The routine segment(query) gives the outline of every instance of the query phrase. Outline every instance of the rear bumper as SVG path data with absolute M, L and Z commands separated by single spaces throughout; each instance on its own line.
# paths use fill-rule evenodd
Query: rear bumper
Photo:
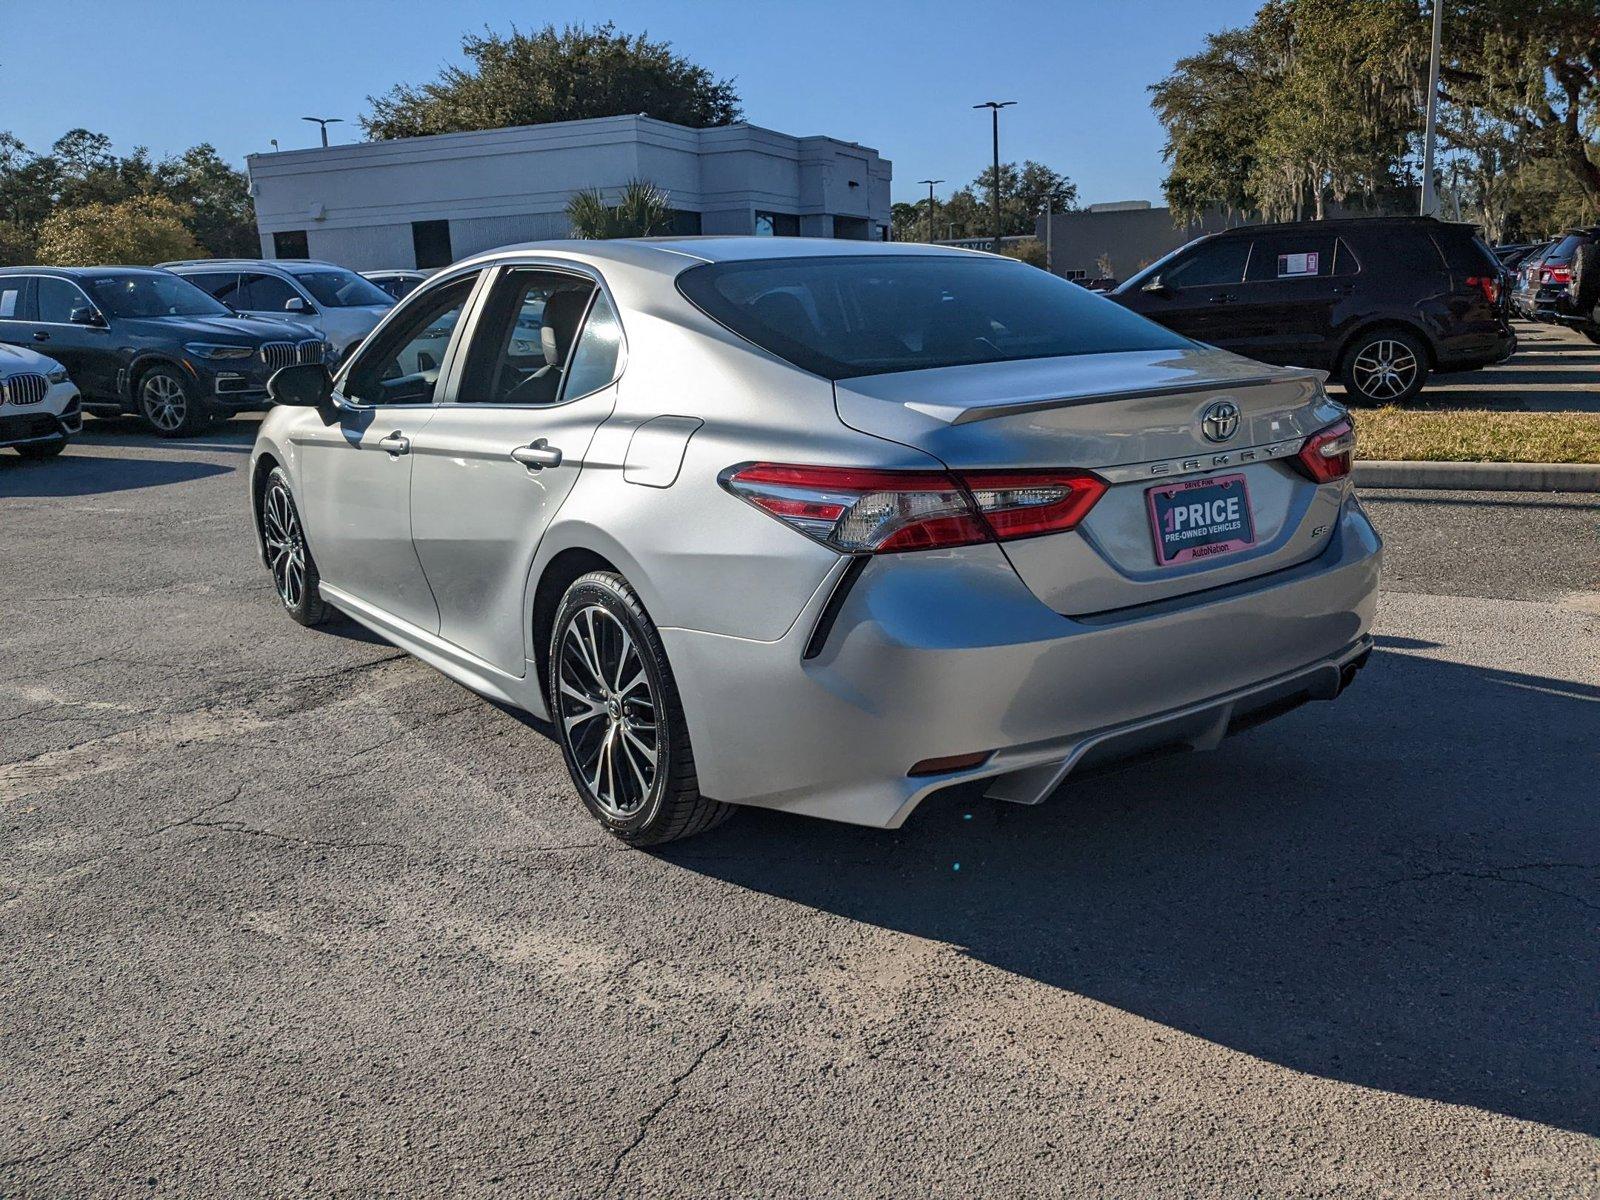
M 1206 749 L 1253 716 L 1336 694 L 1350 665 L 1364 659 L 1376 598 L 1382 543 L 1354 498 L 1347 501 L 1325 550 L 1309 562 L 1211 591 L 1089 618 L 1064 618 L 1035 599 L 994 546 L 873 559 L 834 616 L 833 627 L 815 658 L 802 657 L 832 590 L 824 585 L 791 630 L 776 642 L 755 642 L 678 629 L 661 631 L 684 700 L 702 791 L 717 799 L 890 828 L 898 827 L 925 796 L 952 783 L 991 778 L 994 795 L 1025 802 L 1041 801 L 1072 770 L 1166 744 Z M 944 775 L 911 777 L 908 769 L 925 759 L 990 751 L 982 765 Z

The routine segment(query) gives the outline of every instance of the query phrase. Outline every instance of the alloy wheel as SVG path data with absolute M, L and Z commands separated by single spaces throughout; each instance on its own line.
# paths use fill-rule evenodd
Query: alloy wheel
M 163 432 L 175 432 L 182 426 L 187 414 L 187 399 L 180 381 L 163 373 L 153 373 L 145 378 L 141 386 L 141 397 L 144 414 L 150 422 Z
M 601 605 L 590 605 L 576 612 L 567 624 L 560 643 L 557 676 L 559 717 L 563 734 L 590 798 L 612 819 L 634 817 L 650 796 L 660 769 L 661 747 L 657 702 L 638 643 L 618 618 Z
M 290 609 L 297 609 L 305 595 L 306 577 L 306 548 L 303 534 L 292 499 L 286 487 L 275 481 L 267 490 L 263 511 L 263 532 L 276 588 L 282 602 Z
M 1391 339 L 1379 339 L 1367 344 L 1352 363 L 1353 381 L 1358 391 L 1370 399 L 1385 400 L 1397 398 L 1408 391 L 1416 379 L 1420 366 L 1416 355 L 1405 343 Z

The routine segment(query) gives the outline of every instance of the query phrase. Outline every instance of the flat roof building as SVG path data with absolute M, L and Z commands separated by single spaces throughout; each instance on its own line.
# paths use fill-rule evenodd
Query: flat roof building
M 566 203 L 577 191 L 598 186 L 611 199 L 630 179 L 646 179 L 669 194 L 676 234 L 762 234 L 888 240 L 892 164 L 872 149 L 826 136 L 795 137 L 747 124 L 696 129 L 642 116 L 613 117 L 253 155 L 247 160 L 264 258 L 317 258 L 362 270 L 442 266 L 463 256 L 505 244 L 569 236 Z

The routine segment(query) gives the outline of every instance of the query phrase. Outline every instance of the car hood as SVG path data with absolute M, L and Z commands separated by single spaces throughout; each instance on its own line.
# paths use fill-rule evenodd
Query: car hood
M 0 344 L 0 376 L 18 373 L 47 373 L 60 367 L 57 361 L 37 352 L 24 348 Z
M 167 316 L 169 317 L 123 319 L 126 327 L 155 336 L 171 336 L 217 338 L 236 343 L 291 339 L 297 340 L 318 338 L 317 332 L 307 326 L 290 322 L 238 316 L 201 317 L 197 316 Z

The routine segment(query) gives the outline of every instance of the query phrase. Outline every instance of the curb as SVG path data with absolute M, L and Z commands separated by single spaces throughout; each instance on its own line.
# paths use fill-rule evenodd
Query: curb
M 1600 492 L 1600 464 L 1464 462 L 1358 460 L 1354 465 L 1354 478 L 1358 486 L 1377 488 L 1564 492 Z

